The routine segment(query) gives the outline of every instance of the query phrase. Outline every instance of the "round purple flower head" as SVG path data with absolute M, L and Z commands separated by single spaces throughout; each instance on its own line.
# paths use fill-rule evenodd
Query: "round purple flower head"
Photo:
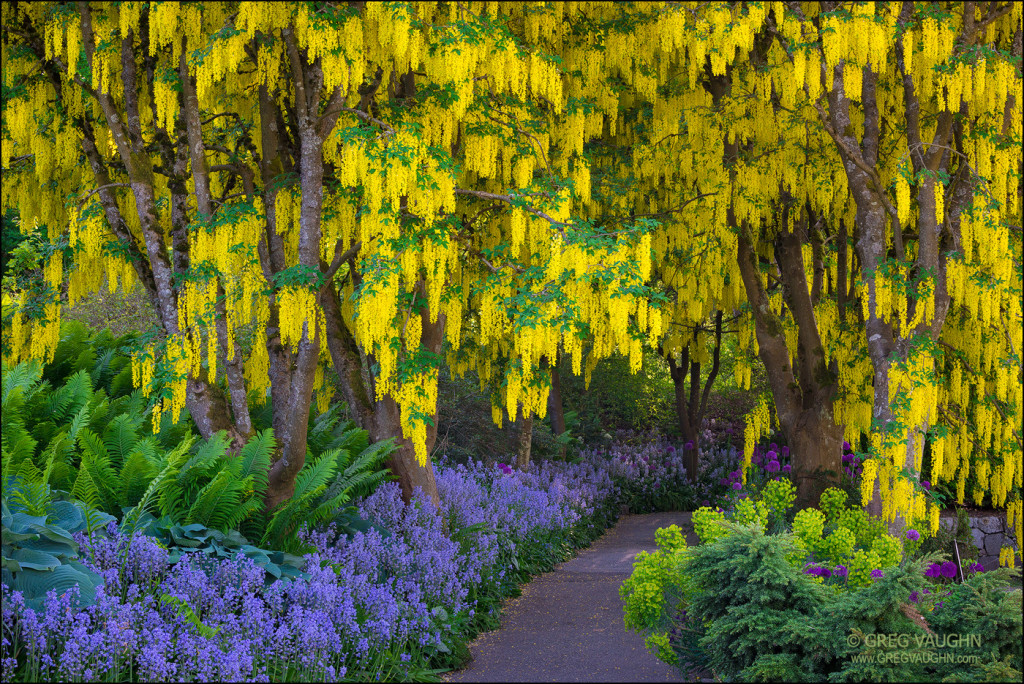
M 778 454 L 775 450 L 771 450 L 767 453 L 767 457 L 769 461 L 777 461 L 778 459 Z
M 907 539 L 913 541 L 918 541 L 920 538 L 920 533 L 915 529 L 909 529 L 906 533 Z
M 789 456 L 790 450 L 788 446 L 783 446 L 780 451 L 782 457 L 784 458 Z
M 938 578 L 941 576 L 941 572 L 942 568 L 941 563 L 932 563 L 924 573 L 924 577 L 934 578 Z
M 834 572 L 835 576 L 840 577 L 847 577 L 848 573 L 846 566 L 840 564 L 835 567 Z
M 942 563 L 941 570 L 941 575 L 946 578 L 951 579 L 955 578 L 957 573 L 957 565 L 952 561 L 946 561 Z
M 693 441 L 687 441 L 684 446 L 685 449 L 689 450 L 693 449 L 695 445 Z
M 743 485 L 742 484 L 742 483 L 737 481 L 733 483 L 733 489 L 737 491 L 741 490 Z
M 881 578 L 883 577 L 883 573 L 881 569 L 874 569 L 871 573 L 871 577 L 876 579 Z
M 791 466 L 790 464 L 786 464 L 782 466 L 782 472 L 788 473 L 791 472 Z
M 779 472 L 780 468 L 779 463 L 773 460 L 769 462 L 766 466 L 766 471 L 770 473 L 774 473 Z
M 848 441 L 844 441 L 843 446 L 844 451 L 848 451 L 847 452 L 851 451 L 851 446 Z
M 723 486 L 727 486 L 729 482 L 730 481 L 726 478 L 720 478 L 719 483 L 719 484 Z
M 778 445 L 774 442 L 770 444 L 770 450 L 776 450 L 778 449 Z
M 984 566 L 979 563 L 974 563 L 969 566 L 968 569 L 971 572 L 984 572 Z
M 921 482 L 922 486 L 927 490 L 930 490 L 931 486 L 930 482 L 926 480 L 925 480 Z

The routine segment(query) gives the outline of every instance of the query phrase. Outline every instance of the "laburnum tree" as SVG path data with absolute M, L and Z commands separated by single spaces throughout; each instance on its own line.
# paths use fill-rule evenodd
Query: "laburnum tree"
M 508 415 L 545 413 L 550 364 L 562 349 L 580 371 L 583 340 L 596 340 L 591 359 L 625 350 L 638 365 L 644 342 L 661 334 L 658 309 L 649 309 L 650 243 L 633 231 L 603 231 L 585 220 L 571 221 L 589 202 L 590 168 L 581 148 L 617 120 L 619 92 L 606 76 L 597 24 L 620 20 L 614 4 L 304 3 L 82 3 L 7 3 L 3 17 L 4 206 L 16 206 L 24 229 L 46 228 L 45 289 L 20 293 L 8 336 L 11 359 L 47 358 L 58 335 L 62 290 L 71 304 L 106 282 L 141 282 L 159 314 L 161 331 L 134 358 L 134 380 L 153 397 L 154 427 L 165 412 L 177 420 L 185 407 L 204 437 L 225 429 L 237 445 L 252 432 L 247 401 L 271 402 L 277 445 L 266 503 L 270 509 L 289 497 L 305 458 L 307 418 L 314 396 L 322 409 L 334 393 L 323 370 L 333 365 L 350 411 L 375 440 L 396 436 L 403 446 L 390 462 L 408 498 L 416 486 L 437 497 L 427 454 L 433 437 L 437 372 L 443 342 L 454 370 L 475 369 Z
M 1000 507 L 1019 500 L 1021 469 L 1020 7 L 1011 3 L 319 3 L 6 5 L 4 19 L 4 201 L 18 205 L 23 226 L 44 225 L 53 250 L 45 272 L 54 289 L 66 278 L 69 300 L 98 285 L 102 275 L 140 279 L 157 303 L 167 338 L 138 359 L 139 382 L 164 392 L 168 412 L 187 404 L 202 432 L 223 424 L 244 435 L 242 395 L 270 396 L 282 437 L 271 490 L 282 498 L 304 456 L 304 420 L 312 398 L 330 399 L 323 369 L 333 364 L 351 410 L 376 438 L 401 435 L 408 441 L 393 464 L 408 495 L 416 484 L 430 490 L 429 446 L 440 351 L 456 374 L 472 368 L 493 394 L 495 416 L 544 415 L 552 362 L 564 353 L 577 373 L 589 373 L 600 358 L 623 352 L 637 370 L 645 343 L 681 361 L 706 360 L 708 334 L 694 335 L 721 311 L 739 314 L 739 343 L 764 361 L 772 391 L 748 419 L 747 455 L 768 426 L 770 404 L 790 444 L 802 499 L 811 500 L 839 466 L 842 438 L 871 452 L 864 479 L 890 518 L 922 516 L 926 499 L 918 484 L 927 440 L 932 482 L 947 480 Z M 24 301 L 12 327 L 15 356 L 44 356 L 56 333 L 57 302 Z M 252 353 L 239 360 L 237 330 L 254 328 Z
M 801 498 L 811 499 L 838 469 L 841 439 L 868 446 L 863 493 L 889 520 L 928 517 L 937 525 L 938 506 L 929 507 L 919 482 L 927 443 L 930 468 L 925 479 L 955 482 L 960 502 L 969 488 L 977 504 L 987 496 L 997 508 L 1012 500 L 1018 520 L 1021 477 L 1021 193 L 1020 8 L 1013 4 L 816 3 L 710 4 L 658 7 L 661 31 L 643 36 L 634 53 L 635 71 L 665 75 L 656 86 L 636 90 L 642 97 L 630 102 L 640 124 L 620 145 L 631 150 L 640 212 L 675 206 L 697 194 L 709 193 L 676 220 L 664 219 L 653 240 L 687 240 L 693 253 L 710 240 L 736 259 L 734 267 L 688 260 L 706 299 L 742 279 L 748 332 L 740 342 L 756 350 L 765 364 L 780 426 L 790 441 Z M 767 402 L 750 417 L 746 453 L 768 425 Z M 667 37 L 681 25 L 689 37 L 676 46 Z

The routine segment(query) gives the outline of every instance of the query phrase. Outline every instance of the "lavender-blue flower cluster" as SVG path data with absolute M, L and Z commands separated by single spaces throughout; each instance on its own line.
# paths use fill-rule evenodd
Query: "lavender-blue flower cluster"
M 384 484 L 357 505 L 360 514 L 377 526 L 347 538 L 332 527 L 302 533 L 317 550 L 305 556 L 307 578 L 266 584 L 264 570 L 245 557 L 224 561 L 196 554 L 169 565 L 168 552 L 149 536 L 124 537 L 113 524 L 102 534 L 78 535 L 83 563 L 105 578 L 94 605 L 77 609 L 74 590 L 50 594 L 42 613 L 26 607 L 20 593 L 3 588 L 2 676 L 4 680 L 167 681 L 251 681 L 365 679 L 408 678 L 436 663 L 435 657 L 467 635 L 485 585 L 504 578 L 509 559 L 536 546 L 535 540 L 594 525 L 599 510 L 614 498 L 615 486 L 600 460 L 592 458 L 576 463 L 545 463 L 512 473 L 480 464 L 436 467 L 440 507 L 419 493 L 406 506 L 395 483 Z

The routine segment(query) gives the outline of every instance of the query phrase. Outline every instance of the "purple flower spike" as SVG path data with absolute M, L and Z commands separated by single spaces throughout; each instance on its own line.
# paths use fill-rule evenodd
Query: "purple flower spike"
M 915 529 L 909 529 L 906 533 L 907 539 L 913 541 L 918 541 L 920 538 L 920 533 Z

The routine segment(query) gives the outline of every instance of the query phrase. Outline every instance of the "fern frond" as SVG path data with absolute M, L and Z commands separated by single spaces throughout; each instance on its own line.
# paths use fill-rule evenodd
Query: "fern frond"
M 100 491 L 87 468 L 80 468 L 70 492 L 71 496 L 82 501 L 92 507 L 97 508 L 101 505 L 102 496 Z
M 270 541 L 279 542 L 295 530 L 298 524 L 295 520 L 301 521 L 309 509 L 313 498 L 321 494 L 334 473 L 336 466 L 336 453 L 326 452 L 303 468 L 297 476 L 294 495 L 279 508 L 273 515 L 263 538 L 264 543 Z
M 11 493 L 11 500 L 15 503 L 27 514 L 31 516 L 46 516 L 52 499 L 51 488 L 43 482 L 23 482 Z
M 263 509 L 263 505 L 262 496 L 253 495 L 235 507 L 223 521 L 223 525 L 222 530 L 227 531 L 239 528 L 243 522 L 254 516 Z
M 158 474 L 150 483 L 137 504 L 125 514 L 121 527 L 123 533 L 130 537 L 136 532 L 143 514 L 149 512 L 155 503 L 161 490 L 174 475 L 187 458 L 188 451 L 194 443 L 194 437 L 183 441 L 177 448 L 167 454 L 165 464 Z
M 154 465 L 141 451 L 133 451 L 121 467 L 118 477 L 117 498 L 119 508 L 130 506 L 138 502 L 156 472 Z
M 232 473 L 227 470 L 221 470 L 215 477 L 200 490 L 190 508 L 186 519 L 188 523 L 198 523 L 212 529 L 220 529 L 225 532 L 224 523 L 230 518 L 233 511 L 238 508 L 241 501 L 243 483 L 234 478 Z
M 262 497 L 268 486 L 268 478 L 272 455 L 276 445 L 273 430 L 269 428 L 255 434 L 241 450 L 237 457 L 239 478 L 247 478 L 251 477 L 255 496 Z
M 122 413 L 112 420 L 104 431 L 103 440 L 109 455 L 114 462 L 123 463 L 127 457 L 135 448 L 138 438 L 137 430 L 138 426 L 137 420 L 129 413 Z

